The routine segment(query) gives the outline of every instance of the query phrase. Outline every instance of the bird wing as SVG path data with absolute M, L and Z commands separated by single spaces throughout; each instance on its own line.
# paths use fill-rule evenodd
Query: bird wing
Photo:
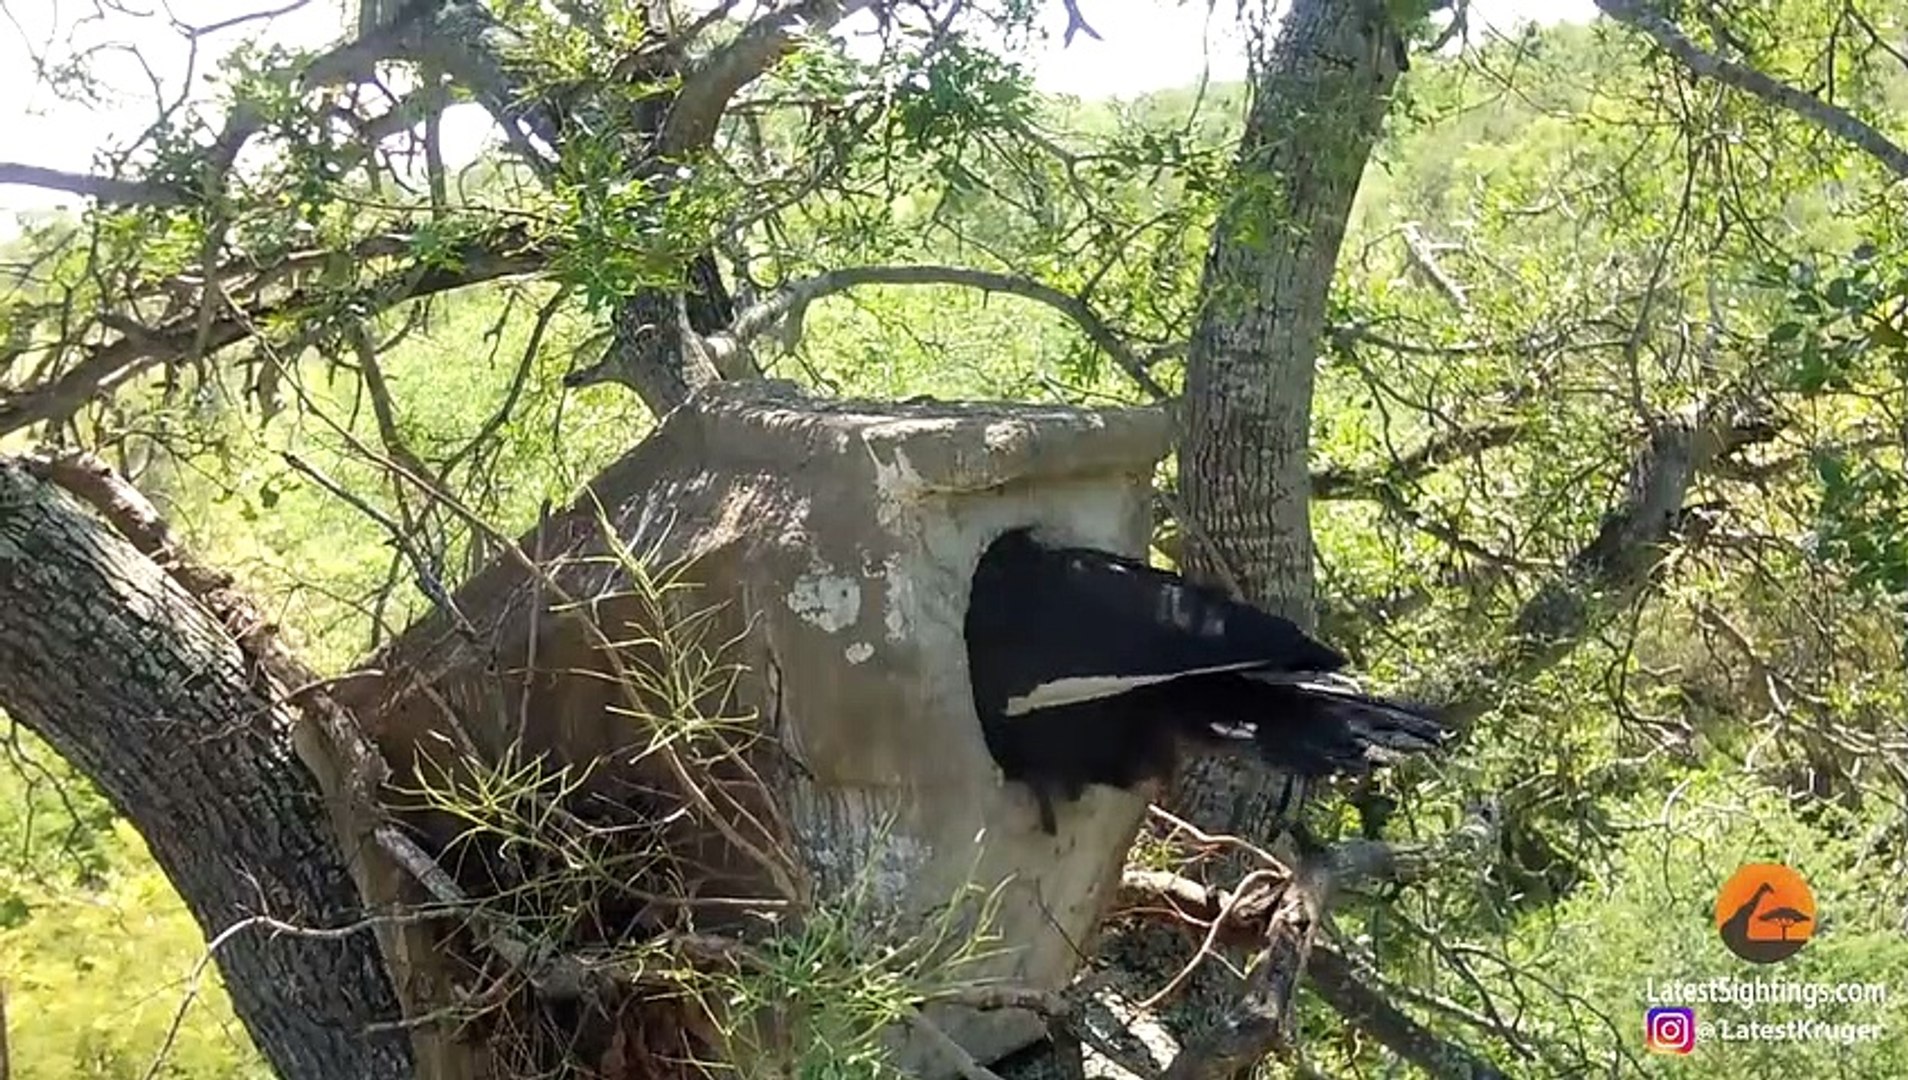
M 1258 670 L 1332 671 L 1345 664 L 1344 656 L 1313 639 L 1293 623 L 1134 559 L 1086 548 L 1050 548 L 1039 544 L 1023 529 L 1006 534 L 987 549 L 975 573 L 965 630 L 977 701 L 1000 716 L 1023 716 L 1043 709 L 1099 699 L 1194 676 Z

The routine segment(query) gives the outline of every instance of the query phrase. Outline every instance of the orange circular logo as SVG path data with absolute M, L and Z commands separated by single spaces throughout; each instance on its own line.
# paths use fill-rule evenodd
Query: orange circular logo
M 1811 891 L 1802 877 L 1794 870 L 1778 863 L 1745 864 L 1724 883 L 1717 897 L 1714 917 L 1725 945 L 1737 956 L 1756 963 L 1773 963 L 1795 954 L 1812 936 L 1816 926 L 1816 905 Z

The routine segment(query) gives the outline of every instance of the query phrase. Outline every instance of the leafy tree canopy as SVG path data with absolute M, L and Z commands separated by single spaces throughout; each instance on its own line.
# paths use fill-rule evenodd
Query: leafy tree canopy
M 1794 977 L 1903 984 L 1904 706 L 1908 706 L 1908 237 L 1908 16 L 1896 4 L 1814 0 L 1738 5 L 1601 0 L 1598 23 L 1462 36 L 1447 11 L 1397 11 L 1414 53 L 1357 199 L 1331 293 L 1310 430 L 1321 618 L 1368 672 L 1448 702 L 1475 725 L 1456 754 L 1312 807 L 1320 836 L 1435 841 L 1487 806 L 1489 841 L 1339 911 L 1332 947 L 1437 1038 L 1471 1046 L 1519 1076 L 1639 1071 L 1643 979 L 1739 973 L 1706 922 L 1715 887 L 1741 861 L 1786 861 L 1811 879 L 1824 921 Z M 1135 404 L 1178 397 L 1215 219 L 1254 189 L 1236 159 L 1249 88 L 1219 83 L 1101 102 L 1045 96 L 1009 46 L 1073 23 L 1035 3 L 698 5 L 453 0 L 367 6 L 350 44 L 257 42 L 161 76 L 152 123 L 78 175 L 0 162 L 0 179 L 85 194 L 85 211 L 37 218 L 8 246 L 0 314 L 0 448 L 46 444 L 99 451 L 159 498 L 196 551 L 233 572 L 320 666 L 338 669 L 405 626 L 495 552 L 405 473 L 511 532 L 528 526 L 702 382 L 771 374 L 835 393 Z M 24 1074 L 135 1075 L 167 1042 L 174 1076 L 246 1074 L 216 997 L 199 1001 L 176 1037 L 142 1011 L 104 1031 L 82 1018 L 136 970 L 190 975 L 192 931 L 100 799 L 28 735 L 13 730 L 0 795 L 6 865 L 0 873 L 0 939 L 16 1014 L 54 1017 L 14 1036 Z M 1899 1041 L 1839 1049 L 1823 1044 L 1743 1044 L 1657 1070 L 1908 1075 Z M 34 50 L 40 84 L 66 101 L 102 100 L 101 57 L 133 16 L 111 5 Z M 1306 1056 L 1328 1075 L 1372 1069 L 1398 1053 L 1325 993 L 1304 1006 Z M 150 919 L 137 959 L 97 957 L 50 926 L 74 909 L 101 926 Z M 496 143 L 468 164 L 444 161 L 444 127 L 471 105 L 498 119 Z M 154 15 L 137 25 L 188 43 L 259 34 L 265 23 L 193 28 Z M 1188 543 L 1167 471 L 1156 546 L 1174 560 Z

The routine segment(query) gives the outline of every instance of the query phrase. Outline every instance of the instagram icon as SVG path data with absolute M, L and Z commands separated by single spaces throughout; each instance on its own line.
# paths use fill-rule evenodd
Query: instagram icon
M 1689 1054 L 1695 1047 L 1697 1038 L 1696 1025 L 1693 1009 L 1686 1007 L 1653 1007 L 1648 1010 L 1646 1017 L 1646 1047 L 1650 1052 L 1673 1054 Z

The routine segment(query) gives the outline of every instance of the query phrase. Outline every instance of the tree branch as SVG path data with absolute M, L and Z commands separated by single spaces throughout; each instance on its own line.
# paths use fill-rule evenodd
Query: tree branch
M 784 319 L 799 320 L 807 305 L 817 299 L 864 285 L 956 285 L 1015 295 L 1047 305 L 1067 316 L 1155 401 L 1165 401 L 1172 396 L 1146 369 L 1143 359 L 1086 301 L 1028 277 L 978 269 L 928 265 L 850 267 L 829 271 L 785 285 L 738 315 L 728 332 L 711 336 L 709 346 L 719 367 L 728 356 Z
M 1496 687 L 1522 684 L 1560 660 L 1603 618 L 1632 604 L 1653 578 L 1669 546 L 1695 522 L 1685 502 L 1697 478 L 1737 449 L 1774 439 L 1779 427 L 1759 411 L 1739 402 L 1725 401 L 1660 420 L 1631 464 L 1624 496 L 1605 514 L 1599 532 L 1523 605 L 1514 621 L 1508 646 L 1501 655 L 1457 676 L 1459 685 L 1429 696 L 1447 703 L 1440 714 L 1447 724 L 1461 728 L 1484 713 L 1497 698 Z
M 69 192 L 112 205 L 172 207 L 200 203 L 203 194 L 162 184 L 69 172 L 12 162 L 0 162 L 0 185 L 17 185 Z M 376 33 L 358 38 L 311 58 L 299 73 L 297 87 L 300 92 L 359 78 L 371 70 L 374 63 L 400 53 L 403 37 L 416 28 L 412 17 Z M 214 145 L 206 150 L 206 162 L 211 172 L 221 179 L 245 144 L 262 126 L 263 116 L 243 101 L 230 112 Z M 191 30 L 194 35 L 210 33 L 261 15 L 253 15 Z M 429 4 L 412 4 L 412 14 Z
M 1447 1040 L 1424 1026 L 1356 976 L 1349 959 L 1326 945 L 1316 945 L 1311 951 L 1307 972 L 1312 989 L 1350 1023 L 1375 1038 L 1399 1057 L 1436 1080 L 1505 1080 L 1506 1073 L 1459 1043 Z
M 511 32 L 480 3 L 457 2 L 438 5 L 434 17 L 402 35 L 404 53 L 428 66 L 435 66 L 463 84 L 504 129 L 511 142 L 531 167 L 546 176 L 555 164 L 527 142 L 523 128 L 553 149 L 562 141 L 556 119 L 539 95 L 528 90 L 505 62 L 504 40 Z
M 155 207 L 176 207 L 196 201 L 190 193 L 165 185 L 38 167 L 21 163 L 0 161 L 0 185 L 26 186 L 71 193 L 95 199 L 104 204 Z
M 1802 117 L 1824 131 L 1868 153 L 1898 178 L 1908 178 L 1908 150 L 1850 112 L 1753 68 L 1719 56 L 1700 47 L 1676 25 L 1642 0 L 1596 0 L 1598 8 L 1615 20 L 1643 32 L 1696 76 L 1711 78 Z
M 1312 497 L 1325 500 L 1377 499 L 1383 496 L 1386 489 L 1418 480 L 1441 468 L 1466 458 L 1509 445 L 1525 430 L 1525 425 L 1515 420 L 1453 430 L 1432 438 L 1416 449 L 1394 458 L 1389 467 L 1373 469 L 1355 469 L 1343 466 L 1331 466 L 1312 473 Z
M 385 898 L 378 866 L 351 848 L 359 811 L 345 791 L 376 791 L 377 778 L 362 775 L 348 752 L 332 747 L 334 732 L 356 733 L 347 717 L 314 717 L 325 695 L 286 693 L 311 678 L 276 638 L 275 626 L 228 587 L 230 579 L 185 560 L 151 505 L 111 470 L 89 458 L 0 459 L 0 571 L 12 590 L 0 608 L 0 704 L 94 780 L 138 828 L 207 936 L 262 905 L 331 923 L 349 922 Z M 238 1014 L 280 1076 L 414 1076 L 410 1047 L 402 1038 L 366 1039 L 361 1027 L 395 1019 L 403 989 L 393 985 L 377 949 L 393 942 L 381 933 L 379 940 L 273 942 L 255 937 L 233 941 L 217 955 Z
M 123 318 L 103 317 L 102 322 L 121 332 L 120 338 L 90 350 L 87 356 L 55 381 L 0 400 L 0 436 L 38 423 L 64 421 L 95 395 L 140 374 L 164 360 L 214 352 L 256 335 L 261 327 L 307 310 L 328 299 L 300 292 L 278 302 L 227 313 L 202 326 L 197 312 L 148 329 Z M 541 269 L 545 253 L 527 243 L 521 230 L 512 229 L 501 236 L 467 244 L 440 265 L 419 271 L 413 268 L 397 271 L 359 292 L 374 311 L 476 283 Z
M 797 35 L 824 32 L 852 13 L 870 6 L 873 0 L 801 0 L 756 19 L 733 40 L 696 64 L 686 75 L 674 99 L 657 142 L 658 153 L 666 157 L 707 146 L 713 140 L 719 121 L 736 93 L 757 78 L 795 47 Z

